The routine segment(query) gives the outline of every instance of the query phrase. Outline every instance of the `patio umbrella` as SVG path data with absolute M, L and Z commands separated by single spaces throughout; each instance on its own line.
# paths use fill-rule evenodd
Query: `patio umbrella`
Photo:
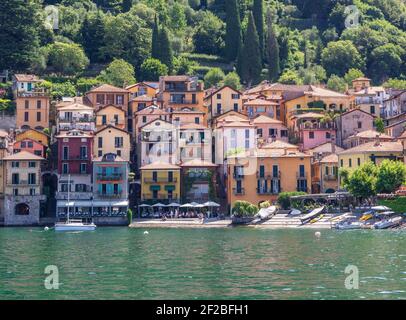
M 161 203 L 157 203 L 157 204 L 152 205 L 152 207 L 157 208 L 166 207 L 166 205 Z
M 189 203 L 187 203 L 182 205 L 181 204 L 180 208 L 192 208 L 195 206 Z
M 180 207 L 180 204 L 176 203 L 172 203 L 168 205 L 166 206 L 168 207 Z
M 151 207 L 151 206 L 146 204 L 142 204 L 137 207 L 142 208 Z
M 210 201 L 203 204 L 205 205 L 203 206 L 208 207 L 219 207 L 221 206 L 217 203 Z
M 198 206 L 199 204 L 197 202 L 193 202 L 190 204 L 194 207 Z

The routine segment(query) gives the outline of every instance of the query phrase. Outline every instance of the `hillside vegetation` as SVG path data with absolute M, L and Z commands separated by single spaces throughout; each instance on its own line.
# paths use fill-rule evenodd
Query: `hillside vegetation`
M 0 5 L 0 70 L 6 69 L 16 72 L 34 72 L 60 85 L 60 90 L 75 91 L 103 81 L 122 86 L 134 80 L 157 80 L 160 75 L 171 74 L 196 74 L 211 84 L 219 84 L 228 73 L 237 72 L 243 84 L 249 86 L 266 79 L 285 83 L 302 84 L 326 83 L 332 89 L 341 91 L 356 77 L 364 75 L 372 79 L 375 84 L 384 84 L 399 88 L 406 87 L 406 4 L 401 0 L 184 0 L 1 0 Z M 48 6 L 55 5 L 57 12 Z

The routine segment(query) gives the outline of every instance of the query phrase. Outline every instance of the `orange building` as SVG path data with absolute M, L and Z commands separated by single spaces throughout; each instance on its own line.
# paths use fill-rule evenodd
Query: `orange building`
M 110 105 L 114 105 L 123 109 L 127 115 L 128 109 L 128 105 L 129 101 L 130 91 L 107 84 L 102 85 L 97 87 L 93 89 L 86 93 L 86 96 L 84 102 L 91 105 L 96 111 L 101 108 Z
M 232 206 L 236 201 L 241 200 L 250 202 L 257 205 L 262 202 L 267 201 L 276 201 L 279 193 L 282 192 L 299 191 L 310 192 L 311 182 L 311 156 L 298 151 L 297 147 L 278 141 L 260 149 L 254 149 L 230 157 L 227 166 L 227 193 L 228 203 Z

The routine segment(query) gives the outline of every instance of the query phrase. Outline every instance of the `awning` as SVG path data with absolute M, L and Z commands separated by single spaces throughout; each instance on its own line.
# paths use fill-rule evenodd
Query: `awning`
M 161 190 L 161 186 L 157 185 L 152 185 L 151 187 L 150 185 L 150 190 L 153 191 L 160 191 Z
M 165 188 L 166 191 L 175 191 L 176 190 L 176 186 L 170 185 L 166 185 Z
M 57 207 L 73 207 L 77 204 L 75 202 L 71 201 L 70 202 L 66 201 L 57 201 Z
M 129 205 L 129 201 L 118 201 L 120 202 L 115 202 L 111 203 L 111 206 L 114 207 L 127 207 Z

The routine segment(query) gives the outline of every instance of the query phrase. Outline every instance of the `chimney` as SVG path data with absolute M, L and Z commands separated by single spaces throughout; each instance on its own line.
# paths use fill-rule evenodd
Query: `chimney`
M 379 146 L 381 144 L 380 141 L 380 136 L 378 133 L 376 136 L 375 146 Z

